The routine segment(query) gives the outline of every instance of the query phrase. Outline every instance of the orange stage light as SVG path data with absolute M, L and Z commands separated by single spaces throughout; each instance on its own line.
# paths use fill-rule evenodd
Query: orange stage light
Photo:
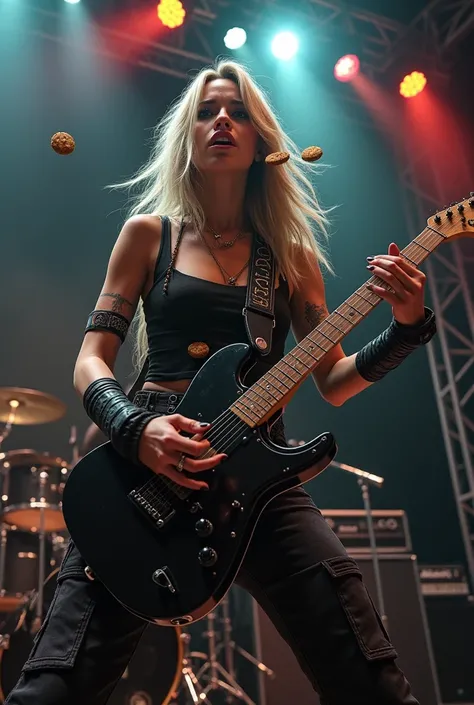
M 158 17 L 164 26 L 173 29 L 182 25 L 186 16 L 186 12 L 180 0 L 160 0 L 160 1 L 157 7 L 157 11 Z
M 415 96 L 422 92 L 425 87 L 427 83 L 426 77 L 422 72 L 415 71 L 410 74 L 405 76 L 403 80 L 400 85 L 400 94 L 406 98 L 410 98 Z

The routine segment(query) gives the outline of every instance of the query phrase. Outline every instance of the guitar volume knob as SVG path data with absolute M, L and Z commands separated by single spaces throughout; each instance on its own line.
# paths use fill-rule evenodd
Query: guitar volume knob
M 217 561 L 218 556 L 216 551 L 212 548 L 207 546 L 203 548 L 199 551 L 198 558 L 200 564 L 204 567 L 212 567 Z
M 213 524 L 209 520 L 204 518 L 200 518 L 195 525 L 195 531 L 199 537 L 206 537 L 210 535 L 213 531 Z

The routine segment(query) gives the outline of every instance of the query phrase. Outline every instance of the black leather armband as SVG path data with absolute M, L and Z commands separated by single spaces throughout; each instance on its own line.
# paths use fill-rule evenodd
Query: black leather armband
M 85 332 L 94 330 L 109 331 L 118 335 L 123 343 L 126 337 L 130 324 L 126 317 L 116 312 L 108 310 L 94 310 L 89 316 L 86 327 Z
M 135 463 L 139 462 L 138 456 L 139 444 L 142 433 L 147 423 L 158 415 L 136 407 L 128 398 L 123 391 L 120 385 L 115 379 L 101 378 L 90 384 L 83 396 L 83 403 L 87 414 L 109 439 L 114 447 L 122 456 Z
M 415 326 L 402 325 L 393 319 L 389 327 L 357 353 L 355 363 L 359 374 L 366 380 L 370 382 L 379 381 L 389 372 L 399 366 L 416 348 L 429 342 L 436 332 L 435 314 L 429 308 L 425 308 L 425 320 L 422 324 Z

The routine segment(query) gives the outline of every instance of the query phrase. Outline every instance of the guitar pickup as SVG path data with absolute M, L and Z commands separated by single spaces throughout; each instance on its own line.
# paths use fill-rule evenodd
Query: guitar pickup
M 175 511 L 169 502 L 160 498 L 156 499 L 157 504 L 152 503 L 145 495 L 140 492 L 140 489 L 133 489 L 128 496 L 133 502 L 150 521 L 154 524 L 156 528 L 161 528 L 174 516 Z

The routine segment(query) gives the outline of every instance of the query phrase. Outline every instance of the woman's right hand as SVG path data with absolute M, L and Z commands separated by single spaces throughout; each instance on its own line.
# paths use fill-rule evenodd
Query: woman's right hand
M 141 436 L 139 446 L 139 460 L 157 474 L 163 474 L 179 485 L 195 490 L 209 489 L 207 483 L 189 478 L 186 474 L 176 469 L 182 455 L 187 455 L 182 469 L 190 473 L 196 473 L 214 468 L 228 456 L 224 454 L 215 454 L 204 459 L 197 459 L 210 449 L 210 444 L 208 440 L 202 439 L 202 434 L 210 428 L 210 424 L 204 424 L 178 414 L 172 414 L 152 419 L 145 427 Z M 193 438 L 184 437 L 179 431 L 183 431 L 193 434 Z

